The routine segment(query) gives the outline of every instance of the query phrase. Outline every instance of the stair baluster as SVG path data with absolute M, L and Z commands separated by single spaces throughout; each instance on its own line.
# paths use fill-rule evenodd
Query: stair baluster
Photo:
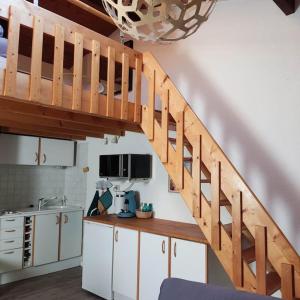
M 176 128 L 176 161 L 177 181 L 177 187 L 179 190 L 183 189 L 184 185 L 184 178 L 183 174 L 184 168 L 183 164 L 184 154 L 184 111 L 177 113 Z
M 161 159 L 162 163 L 167 163 L 168 161 L 168 149 L 169 141 L 168 137 L 169 133 L 169 91 L 170 90 L 166 89 L 163 91 L 162 104 L 162 108 L 161 127 L 162 136 L 161 143 Z
M 293 300 L 295 296 L 295 290 L 294 273 L 294 269 L 293 265 L 289 264 L 284 264 L 284 262 L 281 266 L 282 270 L 281 277 L 281 286 L 282 298 L 285 300 Z
M 153 70 L 149 79 L 148 96 L 149 101 L 148 104 L 148 138 L 151 142 L 154 138 L 154 124 L 155 104 L 155 76 L 156 78 L 155 70 Z

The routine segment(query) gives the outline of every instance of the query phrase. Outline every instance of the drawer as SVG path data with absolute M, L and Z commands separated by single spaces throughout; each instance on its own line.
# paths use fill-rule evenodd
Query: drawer
M 23 231 L 24 231 L 23 227 L 19 227 L 17 228 L 11 228 L 1 229 L 0 232 L 0 240 L 5 240 L 17 238 L 23 238 Z
M 0 240 L 0 251 L 21 248 L 23 247 L 23 238 L 12 238 L 14 239 Z
M 22 269 L 22 264 L 23 250 L 21 247 L 20 249 L 1 251 L 0 252 L 0 273 L 10 272 L 11 271 L 18 270 Z
M 0 229 L 6 229 L 22 227 L 24 226 L 24 217 L 15 217 L 11 216 L 13 217 L 8 217 L 0 219 Z

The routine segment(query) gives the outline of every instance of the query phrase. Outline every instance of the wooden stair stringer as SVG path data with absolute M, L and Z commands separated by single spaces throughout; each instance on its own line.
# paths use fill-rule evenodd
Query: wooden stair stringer
M 221 230 L 221 250 L 214 251 L 229 277 L 232 279 L 232 243 L 230 238 L 222 225 Z M 194 218 L 210 244 L 211 240 L 211 210 L 210 205 L 202 193 L 202 206 L 203 218 Z M 193 208 L 193 181 L 189 172 L 184 168 L 184 187 L 181 191 L 181 195 L 190 211 L 192 212 Z M 256 281 L 255 276 L 247 263 L 244 261 L 243 265 L 244 275 L 244 287 L 246 291 L 256 292 Z M 176 155 L 175 150 L 171 147 L 171 143 L 169 141 L 168 154 L 168 163 L 164 163 L 165 168 L 170 175 L 172 179 L 176 180 L 176 177 L 172 178 L 172 174 L 176 174 Z M 161 128 L 158 122 L 155 119 L 154 126 L 154 140 L 149 141 L 156 153 L 160 156 L 161 146 Z M 141 126 L 147 136 L 147 107 L 144 105 L 142 112 L 142 121 Z
M 259 225 L 267 227 L 267 233 L 268 259 L 278 274 L 281 275 L 281 268 L 282 264 L 290 264 L 294 266 L 295 274 L 295 283 L 300 282 L 300 259 L 297 253 L 278 226 L 271 217 L 235 168 L 215 141 L 201 121 L 193 111 L 167 75 L 160 66 L 153 56 L 149 53 L 143 53 L 144 69 L 144 73 L 146 77 L 150 66 L 156 70 L 156 92 L 160 97 L 164 89 L 168 89 L 170 94 L 170 106 L 169 113 L 174 117 L 178 111 L 185 111 L 185 116 L 184 133 L 185 137 L 191 145 L 196 133 L 202 136 L 203 143 L 202 156 L 202 160 L 208 171 L 211 173 L 212 153 L 214 158 L 221 162 L 222 168 L 221 190 L 224 193 L 228 200 L 232 202 L 232 192 L 239 191 L 243 193 L 243 221 L 250 233 L 254 236 L 255 232 L 255 226 Z M 295 296 L 300 298 L 300 284 L 295 284 Z

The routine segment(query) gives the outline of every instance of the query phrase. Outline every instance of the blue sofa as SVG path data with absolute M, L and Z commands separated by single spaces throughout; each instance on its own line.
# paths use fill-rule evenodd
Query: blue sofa
M 231 289 L 216 286 L 194 282 L 184 280 L 175 278 L 170 278 L 163 281 L 160 291 L 159 300 L 274 300 L 279 298 L 262 296 L 255 294 L 247 293 L 238 291 Z

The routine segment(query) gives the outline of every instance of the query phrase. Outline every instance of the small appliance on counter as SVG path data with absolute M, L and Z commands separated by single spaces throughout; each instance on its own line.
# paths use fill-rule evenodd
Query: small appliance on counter
M 135 195 L 135 191 L 131 190 L 131 191 L 122 192 L 124 193 L 123 198 L 124 196 L 124 205 L 120 212 L 116 215 L 121 218 L 130 218 L 135 217 L 136 213 L 137 205 L 137 203 Z M 119 199 L 121 197 L 120 195 Z

